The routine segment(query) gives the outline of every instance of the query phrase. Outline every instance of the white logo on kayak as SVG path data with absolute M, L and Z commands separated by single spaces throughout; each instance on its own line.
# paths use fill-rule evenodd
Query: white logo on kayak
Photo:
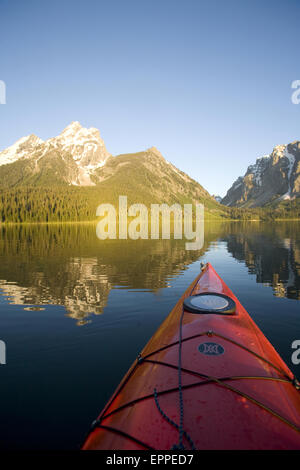
M 294 365 L 299 365 L 300 363 L 300 340 L 294 340 L 291 346 L 293 350 L 294 348 L 295 350 L 292 355 L 291 360 Z
M 5 365 L 6 363 L 6 345 L 4 341 L 2 340 L 0 340 L 0 365 Z
M 221 345 L 217 343 L 209 342 L 204 342 L 206 343 L 201 343 L 198 348 L 199 352 L 203 354 L 211 356 L 215 356 L 222 355 L 225 351 L 222 345 Z
M 204 348 L 203 353 L 206 354 L 218 354 L 219 352 L 219 346 L 217 344 L 211 345 L 213 344 L 206 345 L 208 344 L 204 344 Z
M 174 204 L 170 206 L 166 204 L 151 204 L 150 215 L 147 207 L 143 204 L 137 203 L 127 207 L 127 196 L 122 196 L 119 196 L 119 206 L 117 210 L 112 204 L 102 204 L 97 207 L 96 215 L 103 218 L 98 222 L 96 230 L 97 237 L 102 240 L 107 239 L 117 239 L 117 226 L 118 228 L 118 239 L 125 239 L 129 238 L 133 240 L 142 239 L 159 239 L 161 233 L 161 239 L 171 239 L 171 225 L 173 225 L 173 230 L 172 232 L 174 239 L 183 239 L 183 233 L 186 240 L 194 240 L 185 244 L 186 250 L 199 250 L 203 247 L 204 241 L 204 208 L 203 204 L 195 204 L 195 214 L 193 214 L 193 204 L 184 204 L 183 208 L 178 204 Z M 194 224 L 195 230 L 192 229 Z

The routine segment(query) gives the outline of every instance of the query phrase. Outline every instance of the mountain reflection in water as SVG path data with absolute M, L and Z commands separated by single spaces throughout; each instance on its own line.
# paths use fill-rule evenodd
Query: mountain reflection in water
M 260 224 L 250 228 L 244 232 L 241 230 L 236 233 L 230 233 L 223 238 L 226 242 L 228 251 L 235 259 L 245 262 L 248 268 L 250 274 L 256 274 L 256 282 L 272 287 L 275 296 L 280 297 L 286 297 L 292 299 L 300 299 L 300 223 L 283 223 L 265 224 Z
M 44 305 L 60 305 L 65 307 L 67 315 L 75 319 L 79 325 L 91 320 L 92 316 L 101 314 L 106 305 L 110 291 L 115 288 L 122 289 L 140 289 L 155 292 L 168 286 L 169 280 L 178 275 L 207 251 L 212 244 L 225 244 L 229 253 L 237 260 L 245 263 L 250 274 L 255 274 L 257 283 L 262 283 L 273 288 L 275 296 L 300 299 L 300 222 L 280 222 L 271 224 L 227 222 L 206 224 L 204 245 L 201 251 L 185 251 L 185 240 L 100 240 L 96 237 L 95 226 L 91 224 L 2 226 L 0 230 L 0 291 L 3 301 L 12 304 L 23 305 L 25 309 L 42 309 Z

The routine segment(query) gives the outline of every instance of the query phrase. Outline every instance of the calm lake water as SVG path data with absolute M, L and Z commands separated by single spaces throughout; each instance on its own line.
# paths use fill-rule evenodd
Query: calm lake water
M 300 222 L 265 224 L 255 222 L 246 224 L 228 223 L 206 224 L 205 243 L 201 251 L 186 251 L 184 241 L 151 240 L 127 241 L 101 241 L 96 238 L 95 226 L 89 225 L 0 227 L 0 339 L 5 341 L 7 348 L 7 364 L 0 366 L 1 384 L 0 419 L 0 447 L 12 449 L 75 449 L 79 447 L 91 423 L 96 417 L 137 355 L 199 272 L 200 260 L 209 261 L 233 291 L 294 373 L 300 377 L 300 365 L 296 366 L 291 363 L 291 343 L 300 336 Z

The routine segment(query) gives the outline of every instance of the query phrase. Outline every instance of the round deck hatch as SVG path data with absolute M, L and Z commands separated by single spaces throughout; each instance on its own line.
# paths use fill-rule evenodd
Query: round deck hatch
M 206 293 L 197 294 L 192 296 L 187 297 L 184 301 L 184 309 L 192 313 L 204 313 L 227 314 L 231 314 L 235 313 L 236 305 L 234 301 L 229 297 L 223 294 L 206 292 Z

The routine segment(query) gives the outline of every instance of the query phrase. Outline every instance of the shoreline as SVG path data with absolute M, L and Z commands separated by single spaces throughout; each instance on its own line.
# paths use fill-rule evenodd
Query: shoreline
M 39 221 L 35 222 L 0 222 L 0 227 L 14 226 L 37 225 L 47 225 L 45 226 L 52 225 L 97 225 L 100 220 L 94 220 L 90 221 L 57 221 L 43 222 Z M 225 219 L 217 218 L 218 219 L 210 218 L 205 219 L 205 224 L 212 223 L 236 222 L 239 223 L 249 223 L 258 222 L 262 223 L 285 222 L 300 222 L 300 218 L 281 218 L 265 220 L 259 219 L 231 219 L 223 218 Z

